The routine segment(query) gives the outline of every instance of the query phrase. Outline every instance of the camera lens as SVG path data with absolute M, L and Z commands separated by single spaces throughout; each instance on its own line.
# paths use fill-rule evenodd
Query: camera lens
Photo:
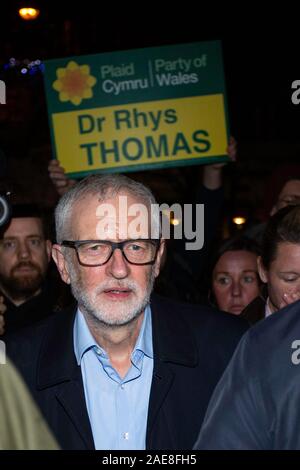
M 8 222 L 10 215 L 10 205 L 5 195 L 1 195 L 0 193 L 0 227 L 4 225 Z

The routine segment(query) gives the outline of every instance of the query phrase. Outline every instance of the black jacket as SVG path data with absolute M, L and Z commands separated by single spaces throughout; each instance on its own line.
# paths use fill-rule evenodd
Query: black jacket
M 195 446 L 196 449 L 249 450 L 300 450 L 300 435 L 299 431 L 300 409 L 300 300 L 274 313 L 251 328 L 242 339 L 226 371 L 213 394 L 200 434 Z
M 9 334 L 36 323 L 53 314 L 53 306 L 54 308 L 53 296 L 49 292 L 45 286 L 39 295 L 32 297 L 22 304 L 18 306 L 14 305 L 5 295 L 1 294 L 4 299 L 4 303 L 7 309 L 4 315 L 5 323 L 5 334 Z
M 247 305 L 243 311 L 241 312 L 240 317 L 241 318 L 245 319 L 250 325 L 253 325 L 262 320 L 265 318 L 266 300 L 267 299 L 262 296 L 264 295 L 260 295 L 254 299 L 251 303 Z
M 5 325 L 5 335 L 13 333 L 37 323 L 51 315 L 56 311 L 60 311 L 73 303 L 74 305 L 74 300 L 71 295 L 68 286 L 59 279 L 54 279 L 48 278 L 41 287 L 41 292 L 37 295 L 32 297 L 25 302 L 18 306 L 14 305 L 4 294 L 0 292 L 4 299 L 4 303 L 7 308 L 4 315 Z
M 211 394 L 247 325 L 241 320 L 209 308 L 176 303 L 154 296 L 151 303 L 153 336 L 154 367 L 149 406 L 146 441 L 147 449 L 191 449 L 196 438 Z M 57 439 L 62 449 L 95 449 L 85 401 L 81 370 L 76 362 L 73 345 L 73 326 L 76 310 L 56 314 L 41 324 L 14 335 L 7 344 L 8 353 L 19 368 Z

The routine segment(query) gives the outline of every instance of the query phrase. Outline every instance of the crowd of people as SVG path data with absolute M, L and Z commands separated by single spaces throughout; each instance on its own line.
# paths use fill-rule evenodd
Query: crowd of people
M 20 426 L 11 424 L 11 443 L 4 441 L 2 448 L 108 449 L 112 450 L 131 449 L 259 449 L 300 448 L 297 430 L 297 416 L 282 418 L 283 406 L 291 410 L 297 397 L 298 369 L 290 359 L 291 347 L 299 331 L 300 267 L 300 179 L 292 175 L 281 188 L 267 221 L 215 244 L 222 203 L 222 164 L 205 165 L 196 201 L 205 204 L 205 243 L 201 251 L 184 250 L 184 240 L 168 241 L 152 228 L 160 227 L 160 221 L 151 211 L 151 205 L 157 204 L 152 191 L 143 184 L 123 175 L 92 175 L 78 182 L 68 178 L 58 161 L 49 162 L 49 176 L 57 189 L 60 198 L 55 211 L 55 235 L 40 208 L 34 205 L 13 205 L 10 220 L 0 230 L 0 337 L 5 342 L 12 372 L 8 374 L 27 397 L 35 419 L 19 434 Z M 132 215 L 122 213 L 120 199 L 125 197 L 129 206 L 142 205 L 146 210 L 132 236 Z M 28 434 L 39 434 L 37 423 L 43 427 L 45 440 L 28 439 Z M 231 161 L 236 160 L 236 142 L 231 138 L 228 150 Z M 18 398 L 11 395 L 10 408 Z M 113 210 L 108 217 L 103 207 Z M 0 396 L 9 394 L 4 386 Z M 18 438 L 14 438 L 14 427 L 18 429 Z

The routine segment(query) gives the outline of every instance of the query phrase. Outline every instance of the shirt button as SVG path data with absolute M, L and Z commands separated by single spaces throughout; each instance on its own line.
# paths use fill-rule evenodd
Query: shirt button
M 129 440 L 129 432 L 125 432 L 124 434 L 123 432 L 123 437 L 125 440 Z
M 125 387 L 124 384 L 120 384 L 120 387 L 123 391 Z

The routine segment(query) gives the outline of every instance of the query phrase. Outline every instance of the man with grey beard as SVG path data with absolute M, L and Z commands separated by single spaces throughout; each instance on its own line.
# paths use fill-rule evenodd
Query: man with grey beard
M 76 184 L 61 199 L 55 212 L 57 242 L 53 247 L 52 254 L 63 281 L 70 285 L 77 302 L 76 308 L 48 319 L 33 331 L 22 332 L 9 342 L 7 349 L 22 374 L 48 422 L 62 449 L 108 449 L 112 450 L 175 449 L 191 449 L 196 438 L 211 394 L 246 327 L 241 320 L 206 307 L 181 304 L 152 295 L 153 284 L 160 271 L 165 242 L 160 236 L 160 223 L 151 210 L 156 201 L 148 188 L 122 175 L 93 175 Z

